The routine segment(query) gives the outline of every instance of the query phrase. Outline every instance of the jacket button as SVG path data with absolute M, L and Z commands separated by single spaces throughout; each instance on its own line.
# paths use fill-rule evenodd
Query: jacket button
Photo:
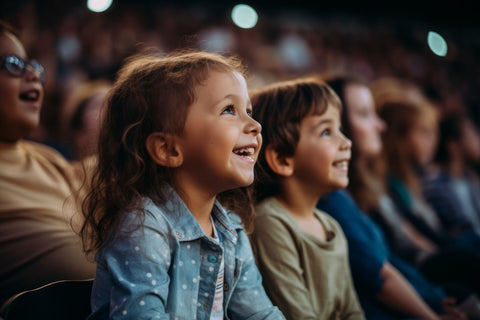
M 228 291 L 229 289 L 229 284 L 225 282 L 224 285 L 224 291 Z
M 180 232 L 176 232 L 177 238 L 180 239 L 182 238 L 182 234 Z
M 216 263 L 218 261 L 217 257 L 213 255 L 209 255 L 208 257 L 208 261 L 211 263 Z

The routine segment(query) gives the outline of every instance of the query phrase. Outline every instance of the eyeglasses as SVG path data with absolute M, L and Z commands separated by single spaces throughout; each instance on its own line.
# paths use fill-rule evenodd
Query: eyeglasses
M 32 60 L 28 61 L 21 58 L 15 55 L 7 55 L 3 56 L 0 56 L 0 68 L 5 68 L 11 76 L 18 77 L 24 77 L 26 70 L 29 65 L 38 73 L 40 81 L 43 85 L 45 82 L 45 71 L 42 65 L 37 62 L 38 61 Z

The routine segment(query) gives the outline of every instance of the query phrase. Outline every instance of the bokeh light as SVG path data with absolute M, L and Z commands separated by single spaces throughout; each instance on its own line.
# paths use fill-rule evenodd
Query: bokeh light
M 439 34 L 431 30 L 428 34 L 427 40 L 430 50 L 435 54 L 439 56 L 446 56 L 448 49 L 447 43 L 446 42 L 444 38 Z
M 87 8 L 92 11 L 95 12 L 103 12 L 107 10 L 111 5 L 112 4 L 112 0 L 88 0 L 87 3 Z
M 245 29 L 249 29 L 254 27 L 257 23 L 258 19 L 258 15 L 256 11 L 251 6 L 243 4 L 237 4 L 232 10 L 231 16 L 234 23 L 239 27 Z

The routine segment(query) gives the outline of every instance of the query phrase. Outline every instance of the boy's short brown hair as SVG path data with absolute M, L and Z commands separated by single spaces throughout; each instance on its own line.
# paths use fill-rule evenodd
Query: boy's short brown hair
M 253 109 L 253 116 L 262 126 L 263 146 L 260 152 L 256 167 L 256 180 L 254 184 L 255 196 L 257 202 L 265 198 L 278 194 L 278 177 L 270 168 L 265 159 L 264 153 L 266 146 L 271 146 L 281 156 L 289 157 L 294 155 L 300 136 L 300 126 L 303 119 L 311 115 L 320 115 L 327 111 L 328 106 L 332 106 L 341 110 L 341 102 L 338 96 L 326 83 L 315 77 L 307 77 L 273 84 L 260 89 L 254 90 L 250 93 Z

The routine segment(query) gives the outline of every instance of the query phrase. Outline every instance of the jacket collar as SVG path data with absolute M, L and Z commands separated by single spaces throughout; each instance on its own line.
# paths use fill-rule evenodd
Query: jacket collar
M 166 219 L 173 228 L 179 241 L 190 241 L 207 236 L 198 223 L 181 198 L 171 186 L 165 186 L 163 190 L 167 200 L 163 207 L 164 214 Z M 235 213 L 228 211 L 216 199 L 212 212 L 213 217 L 217 231 L 221 232 L 223 237 L 236 243 L 238 235 L 237 233 L 239 229 L 243 229 L 240 218 Z M 144 207 L 154 214 L 162 214 L 157 206 L 148 198 Z

